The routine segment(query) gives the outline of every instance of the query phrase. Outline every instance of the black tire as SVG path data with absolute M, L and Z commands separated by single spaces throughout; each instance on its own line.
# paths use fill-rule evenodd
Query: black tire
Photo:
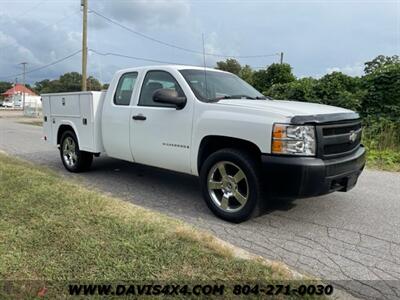
M 93 159 L 93 154 L 89 152 L 81 151 L 79 147 L 78 141 L 74 132 L 72 131 L 65 131 L 62 135 L 60 141 L 60 154 L 61 160 L 64 166 L 68 171 L 72 172 L 77 173 L 85 171 L 89 169 L 92 163 Z M 75 158 L 72 163 L 68 161 L 64 152 L 64 148 L 66 143 L 71 141 L 72 140 L 75 146 L 74 150 L 70 150 L 75 154 Z
M 244 151 L 229 148 L 220 150 L 212 154 L 206 159 L 201 168 L 200 175 L 200 180 L 203 196 L 210 210 L 217 216 L 229 222 L 239 223 L 247 220 L 260 214 L 262 210 L 261 202 L 262 192 L 260 181 L 260 175 L 259 164 L 251 155 Z M 217 192 L 221 193 L 222 198 L 226 189 L 215 188 L 215 193 L 208 185 L 209 179 L 220 171 L 215 172 L 221 164 L 227 167 L 232 166 L 232 171 L 236 167 L 240 168 L 246 176 L 245 180 L 247 193 L 247 199 L 245 204 L 238 204 L 239 208 L 234 208 L 233 211 L 227 211 L 228 208 L 223 209 L 222 201 L 217 204 L 218 200 Z M 226 184 L 222 184 L 223 180 L 222 176 L 216 183 L 221 184 L 226 188 Z M 230 186 L 230 190 L 238 190 L 239 184 L 234 187 Z M 229 204 L 232 202 L 232 198 L 227 196 Z M 226 174 L 232 179 L 233 174 Z

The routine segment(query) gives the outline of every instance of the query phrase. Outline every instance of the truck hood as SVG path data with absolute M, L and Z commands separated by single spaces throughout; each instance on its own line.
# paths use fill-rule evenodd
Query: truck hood
M 321 104 L 305 102 L 282 100 L 260 100 L 238 99 L 225 99 L 217 102 L 221 105 L 238 106 L 268 112 L 279 114 L 285 117 L 291 118 L 296 117 L 300 120 L 310 120 L 307 122 L 312 122 L 312 117 L 320 116 L 313 121 L 317 122 L 327 121 L 327 115 L 334 115 L 335 117 L 332 121 L 343 119 L 355 119 L 359 117 L 357 113 L 347 109 Z

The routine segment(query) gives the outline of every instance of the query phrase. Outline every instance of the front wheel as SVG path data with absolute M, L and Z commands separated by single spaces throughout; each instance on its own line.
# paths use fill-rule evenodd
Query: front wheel
M 255 160 L 246 152 L 234 149 L 223 149 L 214 153 L 208 157 L 201 168 L 200 177 L 203 195 L 208 206 L 214 214 L 223 219 L 232 222 L 238 223 L 246 220 L 260 213 L 260 203 L 261 191 L 259 173 L 259 168 Z
M 60 154 L 62 162 L 64 166 L 68 171 L 73 172 L 80 172 L 85 171 L 90 168 L 93 160 L 93 154 L 88 152 L 82 151 L 80 150 L 75 133 L 71 131 L 67 131 L 62 134 L 60 146 Z

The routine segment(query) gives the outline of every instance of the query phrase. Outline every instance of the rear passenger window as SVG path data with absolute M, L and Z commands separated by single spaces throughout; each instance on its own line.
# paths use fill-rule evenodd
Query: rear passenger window
M 114 95 L 114 104 L 119 105 L 126 105 L 126 106 L 130 104 L 130 102 L 132 94 L 138 74 L 137 72 L 132 72 L 134 73 L 127 73 L 121 76 L 120 80 L 119 80 L 116 91 Z

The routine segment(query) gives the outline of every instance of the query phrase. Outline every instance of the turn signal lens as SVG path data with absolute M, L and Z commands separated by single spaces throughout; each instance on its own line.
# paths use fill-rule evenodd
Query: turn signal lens
M 274 127 L 273 134 L 273 138 L 280 139 L 280 138 L 284 138 L 286 133 L 286 129 L 284 125 L 279 124 L 275 124 Z
M 272 147 L 272 152 L 275 153 L 282 153 L 283 149 L 282 141 L 278 140 L 273 140 Z

